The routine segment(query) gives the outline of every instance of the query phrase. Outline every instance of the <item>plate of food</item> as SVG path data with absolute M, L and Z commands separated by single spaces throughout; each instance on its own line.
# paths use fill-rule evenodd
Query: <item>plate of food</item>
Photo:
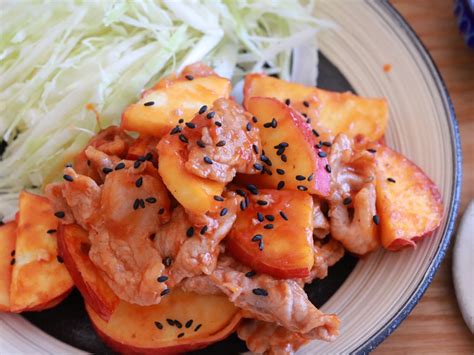
M 388 2 L 313 2 L 260 1 L 184 2 L 163 1 L 68 3 L 7 4 L 2 16 L 0 94 L 2 147 L 0 165 L 0 353 L 244 353 L 367 353 L 374 349 L 404 320 L 428 287 L 448 248 L 458 208 L 461 176 L 460 138 L 450 99 L 436 67 L 414 32 Z M 43 16 L 37 21 L 30 21 L 38 12 Z

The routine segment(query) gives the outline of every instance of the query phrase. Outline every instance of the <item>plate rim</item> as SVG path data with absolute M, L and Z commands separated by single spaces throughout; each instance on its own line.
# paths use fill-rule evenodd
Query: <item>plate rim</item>
M 393 317 L 386 322 L 376 333 L 351 353 L 364 354 L 371 352 L 396 330 L 407 317 L 422 298 L 428 287 L 432 282 L 434 277 L 440 266 L 451 243 L 455 228 L 455 224 L 459 211 L 461 197 L 462 175 L 462 156 L 461 141 L 458 123 L 451 98 L 445 82 L 429 51 L 414 30 L 407 21 L 395 7 L 387 0 L 372 3 L 367 0 L 364 1 L 370 6 L 377 7 L 388 13 L 403 29 L 416 50 L 420 53 L 431 75 L 435 80 L 437 89 L 442 99 L 450 130 L 451 145 L 453 149 L 454 169 L 453 168 L 454 183 L 452 187 L 452 197 L 448 211 L 446 227 L 441 240 L 431 262 L 418 286 L 407 300 L 400 308 Z

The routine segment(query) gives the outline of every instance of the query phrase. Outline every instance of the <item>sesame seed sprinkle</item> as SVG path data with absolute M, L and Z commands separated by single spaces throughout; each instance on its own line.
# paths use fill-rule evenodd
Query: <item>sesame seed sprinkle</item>
M 195 78 L 193 76 L 188 74 L 189 75 L 185 75 L 185 78 L 190 81 L 191 81 Z
M 265 215 L 265 217 L 268 221 L 273 222 L 275 219 L 276 218 L 272 215 Z
M 323 158 L 327 157 L 327 153 L 323 151 L 319 151 L 318 154 L 319 157 Z
M 252 119 L 253 122 L 256 123 L 258 122 L 258 118 L 255 116 L 253 116 Z
M 280 168 L 277 168 L 276 170 L 277 174 L 282 175 L 286 174 L 285 173 L 285 170 Z
M 281 157 L 281 159 L 283 162 L 287 162 L 287 156 L 284 154 L 282 154 Z
M 201 328 L 202 324 L 200 324 L 196 326 L 194 330 L 196 332 L 197 331 Z
M 10 265 L 14 265 L 16 261 L 15 257 L 14 259 L 13 257 L 11 261 L 10 260 Z
M 261 240 L 263 236 L 261 234 L 257 234 L 253 236 L 251 240 L 254 242 L 259 241 Z
M 264 290 L 266 289 L 258 288 L 254 288 L 252 291 L 255 295 L 260 296 L 268 296 L 268 291 Z
M 163 264 L 167 267 L 171 266 L 172 262 L 172 258 L 168 256 L 163 259 Z
M 288 98 L 286 99 L 285 100 L 285 104 L 289 106 L 291 104 L 291 100 Z
M 160 276 L 157 278 L 157 280 L 158 282 L 162 283 L 168 280 L 168 276 L 164 275 Z
M 371 148 L 366 150 L 371 153 L 376 153 L 377 151 L 378 150 L 374 149 Z
M 246 195 L 245 191 L 241 190 L 242 189 L 238 189 L 234 192 L 236 192 L 236 194 L 240 196 L 245 197 Z
M 196 128 L 196 125 L 194 123 L 190 122 L 186 122 L 185 124 L 188 128 L 192 129 Z
M 224 201 L 224 198 L 218 195 L 214 195 L 213 198 L 214 200 L 220 202 Z
M 263 222 L 264 221 L 264 217 L 262 213 L 261 212 L 257 212 L 257 218 L 259 222 Z
M 189 238 L 193 236 L 194 234 L 194 229 L 192 226 L 188 228 L 186 232 L 186 236 Z
M 139 199 L 135 199 L 134 203 L 133 204 L 133 209 L 136 210 L 139 208 L 140 204 Z
M 207 156 L 206 155 L 203 159 L 205 163 L 209 164 L 213 164 L 213 161 Z
M 392 183 L 396 183 L 396 180 L 390 177 L 386 179 L 388 180 L 387 181 Z
M 259 245 L 259 250 L 262 251 L 264 250 L 264 241 L 262 240 L 260 240 Z
M 179 125 L 180 124 L 184 123 L 184 119 L 182 118 L 181 117 L 178 121 Z
M 226 141 L 224 140 L 222 140 L 216 143 L 217 148 L 218 147 L 221 147 L 226 145 Z
M 175 325 L 174 320 L 168 318 L 167 320 L 166 318 L 167 323 L 171 326 L 174 326 Z
M 137 169 L 141 166 L 141 162 L 142 161 L 138 160 L 134 162 L 134 168 Z
M 54 215 L 59 218 L 64 218 L 65 216 L 65 212 L 61 211 L 56 211 Z
M 228 213 L 228 209 L 227 208 L 223 208 L 220 213 L 221 218 L 222 217 L 224 216 Z
M 193 320 L 191 319 L 189 320 L 185 323 L 185 328 L 190 328 L 192 326 L 193 322 Z
M 259 152 L 257 145 L 253 144 L 252 147 L 253 150 L 255 154 L 258 154 Z
M 345 197 L 347 198 L 344 198 L 343 203 L 345 206 L 346 204 L 346 206 L 351 204 L 352 202 L 352 198 L 350 197 Z
M 261 206 L 265 206 L 268 205 L 268 202 L 264 200 L 257 200 L 257 204 Z
M 170 131 L 170 135 L 174 135 L 182 131 L 182 127 L 178 126 L 176 126 Z
M 277 120 L 274 118 L 273 118 L 271 122 L 271 126 L 272 128 L 276 128 L 278 124 Z
M 259 193 L 259 191 L 256 186 L 252 184 L 249 184 L 246 186 L 248 191 L 254 195 L 258 195 Z
M 159 215 L 162 215 L 165 211 L 165 209 L 164 208 L 160 208 L 158 212 Z
M 277 185 L 277 190 L 280 190 L 284 188 L 285 184 L 285 182 L 283 181 L 279 181 Z
M 197 140 L 196 144 L 201 148 L 205 148 L 205 143 L 201 140 Z
M 64 180 L 71 182 L 75 181 L 74 180 L 72 176 L 68 175 L 63 175 Z
M 379 225 L 380 221 L 380 217 L 378 215 L 374 215 L 373 218 L 373 222 L 377 225 Z
M 246 128 L 247 131 L 251 131 L 252 127 L 250 123 L 251 122 L 247 123 Z
M 332 171 L 330 165 L 328 164 L 325 165 L 325 169 L 328 173 L 332 173 L 330 172 Z
M 285 152 L 285 148 L 282 147 L 278 149 L 276 153 L 279 157 L 281 155 Z
M 306 177 L 301 175 L 296 175 L 295 179 L 298 181 L 302 181 L 306 180 Z
M 263 225 L 265 226 L 262 228 L 267 229 L 273 229 L 274 225 L 270 223 L 270 224 Z
M 309 107 L 310 106 L 309 103 L 310 102 L 304 101 L 303 100 L 303 104 L 305 107 Z
M 219 127 L 223 126 L 221 125 L 223 124 L 219 121 L 215 121 L 214 124 Z
M 246 209 L 245 202 L 243 201 L 240 202 L 240 207 L 241 211 L 244 211 Z
M 271 122 L 268 122 L 263 125 L 265 129 L 266 128 L 270 128 L 272 125 L 272 123 Z
M 319 137 L 320 136 L 318 132 L 314 129 L 312 129 L 312 132 L 314 136 Z
M 260 158 L 262 161 L 263 162 L 267 165 L 270 166 L 272 166 L 272 162 L 271 161 L 266 155 L 262 154 Z
M 102 170 L 104 174 L 107 174 L 113 171 L 113 169 L 106 167 L 105 166 Z
M 179 333 L 177 336 L 177 338 L 179 338 L 183 337 L 185 333 L 181 332 L 183 333 Z
M 64 262 L 63 258 L 59 255 L 57 255 L 57 258 L 56 256 L 58 263 L 63 263 Z
M 157 321 L 156 320 L 155 325 L 156 327 L 161 330 L 163 329 L 163 327 L 162 323 L 159 322 Z
M 282 218 L 287 221 L 288 221 L 288 218 L 286 214 L 282 211 L 279 212 L 279 213 Z
M 160 296 L 164 296 L 170 293 L 170 289 L 168 288 L 164 289 L 160 294 Z
M 49 234 L 53 234 L 56 233 L 57 230 L 55 229 L 50 229 L 45 233 Z
M 314 174 L 313 173 L 309 175 L 307 179 L 308 181 L 312 181 L 314 177 Z
M 263 166 L 260 164 L 257 163 L 253 164 L 253 167 L 258 171 L 259 171 L 263 170 Z
M 245 196 L 244 200 L 245 206 L 246 209 L 249 205 L 250 201 L 248 196 Z
M 189 142 L 186 136 L 182 134 L 180 134 L 179 137 L 180 141 L 182 141 L 182 142 L 187 144 Z
M 216 112 L 212 111 L 210 112 L 206 115 L 207 119 L 210 119 L 214 118 L 215 114 L 215 113 Z
M 247 271 L 249 272 L 245 273 L 245 277 L 250 278 L 256 275 L 256 272 L 252 270 L 253 271 Z
M 298 185 L 297 188 L 298 190 L 302 191 L 306 191 L 309 189 L 305 186 L 303 185 Z
M 143 182 L 143 178 L 141 177 L 139 177 L 135 182 L 135 186 L 138 188 L 142 186 Z
M 139 204 L 141 208 L 145 208 L 145 201 L 143 199 L 139 199 Z
M 147 202 L 153 204 L 157 202 L 157 199 L 154 197 L 149 197 L 144 200 Z
M 147 101 L 149 102 L 145 102 L 144 105 L 145 106 L 152 106 L 156 103 L 153 101 Z
M 207 231 L 208 230 L 208 226 L 206 224 L 205 226 L 201 228 L 200 233 L 202 235 L 204 235 Z
M 323 141 L 322 144 L 323 146 L 330 147 L 332 146 L 332 143 L 328 141 Z
M 201 107 L 198 112 L 200 114 L 202 114 L 207 111 L 207 107 L 208 106 L 205 105 L 201 106 Z

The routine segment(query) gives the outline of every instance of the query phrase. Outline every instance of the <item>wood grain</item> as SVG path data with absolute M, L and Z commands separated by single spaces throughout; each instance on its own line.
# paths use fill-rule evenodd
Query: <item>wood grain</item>
M 459 125 L 461 135 L 463 155 L 463 179 L 460 217 L 470 200 L 474 198 L 474 51 L 467 48 L 460 37 L 452 11 L 453 2 L 448 0 L 392 0 L 391 2 L 413 28 L 429 51 L 437 65 L 446 84 L 453 102 Z M 421 353 L 438 354 L 474 354 L 474 338 L 465 324 L 458 308 L 453 287 L 451 271 L 452 259 L 452 245 L 434 280 L 417 306 L 397 330 L 376 349 L 375 354 L 417 354 Z

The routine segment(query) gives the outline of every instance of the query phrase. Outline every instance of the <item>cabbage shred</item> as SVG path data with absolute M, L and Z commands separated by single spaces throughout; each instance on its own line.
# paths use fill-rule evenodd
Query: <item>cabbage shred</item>
M 76 154 L 99 129 L 94 113 L 85 107 L 91 102 L 99 113 L 102 127 L 119 123 L 123 109 L 138 98 L 142 89 L 150 86 L 161 78 L 194 62 L 203 61 L 213 67 L 220 75 L 231 78 L 236 82 L 249 72 L 258 71 L 277 74 L 286 79 L 290 78 L 291 49 L 297 46 L 309 47 L 316 54 L 316 34 L 331 23 L 314 18 L 313 1 L 262 0 L 242 0 L 176 1 L 172 0 L 110 1 L 39 1 L 19 2 L 12 0 L 3 3 L 0 21 L 0 135 L 8 145 L 0 160 L 0 218 L 10 219 L 17 208 L 17 194 L 23 188 L 36 190 L 60 176 L 61 167 Z

